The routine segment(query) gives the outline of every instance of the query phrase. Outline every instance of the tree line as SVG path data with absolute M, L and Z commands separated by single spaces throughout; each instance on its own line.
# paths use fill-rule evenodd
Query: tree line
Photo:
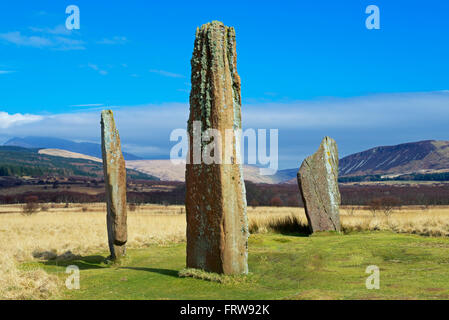
M 404 185 L 400 186 L 392 185 L 340 185 L 342 205 L 370 205 L 380 199 L 386 199 L 399 205 L 449 205 L 449 185 L 442 184 L 438 185 Z M 257 184 L 246 181 L 246 195 L 248 206 L 278 206 L 303 207 L 297 184 L 279 184 L 275 185 L 265 184 Z M 40 202 L 55 203 L 82 203 L 105 202 L 105 193 L 91 194 L 81 193 L 68 190 L 56 190 L 41 192 L 29 192 L 11 195 L 0 195 L 0 204 L 6 204 L 25 203 L 28 196 L 36 196 Z M 185 184 L 169 182 L 165 183 L 160 181 L 156 184 L 172 186 L 170 190 L 155 190 L 143 192 L 130 188 L 127 194 L 128 203 L 141 204 L 149 203 L 156 204 L 170 204 L 183 205 L 185 198 Z M 148 185 L 154 185 L 155 181 L 147 181 Z

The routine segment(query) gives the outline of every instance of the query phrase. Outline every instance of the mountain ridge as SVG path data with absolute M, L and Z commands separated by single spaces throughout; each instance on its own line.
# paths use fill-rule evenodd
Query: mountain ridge
M 439 177 L 434 175 L 449 172 L 449 141 L 429 140 L 411 142 L 389 146 L 380 146 L 346 156 L 340 159 L 339 169 L 341 181 L 359 181 L 364 180 L 379 181 L 385 179 L 393 179 L 400 176 L 402 180 L 409 178 L 413 180 L 417 178 L 412 175 L 419 175 L 419 180 L 445 178 L 447 174 Z M 175 165 L 169 160 L 131 160 L 127 158 L 126 163 L 127 168 L 155 177 L 163 181 L 184 181 L 185 166 Z M 276 184 L 281 183 L 296 183 L 297 168 L 279 170 L 274 176 L 261 176 L 257 166 L 244 165 L 244 179 L 256 183 Z M 38 154 L 77 159 L 82 159 L 101 162 L 101 156 L 97 157 L 62 149 L 39 149 Z M 359 180 L 353 180 L 356 176 Z M 434 176 L 430 178 L 429 174 Z
M 88 158 L 76 156 L 67 157 L 43 153 L 38 149 L 27 148 L 12 146 L 0 146 L 0 176 L 57 176 L 62 177 L 81 176 L 103 178 L 103 165 L 99 162 Z M 139 179 L 158 180 L 156 177 L 131 169 L 127 168 L 127 176 L 133 179 Z
M 29 136 L 23 138 L 15 137 L 10 139 L 3 144 L 3 146 L 13 146 L 31 149 L 59 149 L 77 153 L 98 158 L 102 157 L 101 145 L 96 143 L 86 142 L 75 142 L 70 140 L 58 138 L 48 137 Z M 122 152 L 125 160 L 141 160 L 142 158 L 126 152 Z
M 429 140 L 422 140 L 424 141 L 412 142 L 389 146 L 379 146 L 341 158 L 339 168 L 340 176 L 349 176 L 372 175 L 378 174 L 387 175 L 430 172 L 449 168 L 449 141 Z

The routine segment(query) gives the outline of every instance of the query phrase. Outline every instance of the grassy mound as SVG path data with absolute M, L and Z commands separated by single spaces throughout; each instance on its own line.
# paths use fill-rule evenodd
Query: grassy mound
M 63 297 L 69 299 L 438 299 L 449 299 L 447 289 L 449 285 L 449 238 L 433 238 L 385 232 L 367 232 L 344 235 L 338 234 L 323 234 L 306 237 L 294 235 L 264 234 L 252 235 L 249 242 L 249 261 L 250 275 L 246 277 L 229 277 L 206 273 L 201 271 L 185 269 L 185 244 L 156 245 L 143 249 L 129 250 L 127 259 L 120 265 L 108 265 L 103 262 L 107 254 L 79 257 L 72 260 L 59 260 L 28 264 L 27 268 L 42 267 L 48 272 L 59 276 L 62 284 L 66 280 L 65 268 L 69 265 L 76 265 L 81 269 L 80 290 L 64 290 Z M 377 265 L 380 269 L 380 290 L 368 290 L 365 285 L 368 275 L 365 271 L 368 265 Z

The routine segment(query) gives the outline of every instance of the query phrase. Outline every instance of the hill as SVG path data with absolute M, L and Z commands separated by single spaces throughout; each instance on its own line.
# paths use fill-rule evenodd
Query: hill
M 340 159 L 340 182 L 346 182 L 400 180 L 435 181 L 449 181 L 449 141 L 440 141 L 428 140 L 389 146 L 381 146 L 350 155 Z M 178 181 L 183 182 L 185 178 L 185 165 L 175 165 L 169 160 L 135 160 L 127 158 L 126 164 L 127 168 L 154 177 L 163 181 Z M 283 183 L 296 184 L 297 168 L 280 170 L 273 176 L 264 176 L 260 175 L 258 166 L 244 165 L 244 172 L 245 180 L 255 183 L 276 184 Z M 35 150 L 38 154 L 70 159 L 74 159 L 101 163 L 101 154 L 97 156 L 74 151 L 56 148 Z
M 101 145 L 96 143 L 80 142 L 80 143 L 69 140 L 49 137 L 33 137 L 17 138 L 18 137 L 8 140 L 3 146 L 13 146 L 25 148 L 38 149 L 46 148 L 51 149 L 59 149 L 86 155 L 94 157 L 101 158 L 102 156 Z M 123 152 L 125 160 L 137 160 L 141 159 L 141 158 L 129 153 Z
M 103 177 L 103 170 L 102 163 L 88 159 L 76 158 L 70 158 L 40 153 L 38 149 L 33 149 L 18 147 L 0 146 L 0 176 L 78 176 Z M 130 178 L 137 179 L 156 179 L 156 178 L 144 173 L 133 170 L 128 170 L 127 173 Z
M 169 160 L 139 160 L 135 161 L 127 161 L 126 163 L 127 167 L 159 178 L 163 181 L 185 181 L 185 165 L 175 165 Z M 259 172 L 259 168 L 255 166 L 245 165 L 244 168 L 244 174 L 245 180 L 255 183 L 262 183 L 273 184 L 281 182 L 277 175 L 271 176 L 262 176 Z
M 133 170 L 156 177 L 162 181 L 177 181 L 181 182 L 185 181 L 185 165 L 175 165 L 169 160 L 126 160 L 126 167 Z M 246 165 L 244 169 L 245 180 L 257 183 L 262 183 L 273 184 L 283 182 L 282 178 L 284 177 L 281 171 L 276 175 L 272 176 L 261 176 L 259 173 L 259 167 Z M 55 149 L 41 149 L 38 153 L 49 155 L 68 158 L 79 159 L 86 159 L 98 162 L 102 162 L 101 158 L 92 157 L 90 156 L 65 150 Z
M 341 159 L 339 165 L 340 182 L 380 181 L 393 180 L 436 181 L 449 181 L 449 141 L 443 141 L 427 140 L 416 142 L 407 143 L 391 146 L 381 146 L 347 156 Z M 296 174 L 298 169 L 279 170 L 274 179 L 283 183 L 292 184 L 296 184 Z
M 358 153 L 347 156 L 340 160 L 340 176 L 386 175 L 392 176 L 414 173 L 420 174 L 444 172 L 449 169 L 449 141 L 443 141 L 427 140 L 418 142 L 406 143 L 393 146 L 383 146 L 377 147 Z

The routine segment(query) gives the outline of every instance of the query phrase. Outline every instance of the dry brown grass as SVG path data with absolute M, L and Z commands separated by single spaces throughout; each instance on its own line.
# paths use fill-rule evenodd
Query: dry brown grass
M 445 206 L 431 207 L 427 208 L 418 206 L 409 206 L 394 210 L 388 217 L 382 211 L 376 212 L 375 217 L 368 209 L 355 209 L 353 212 L 351 208 L 346 208 L 342 209 L 341 214 L 342 227 L 344 232 L 359 231 L 363 231 L 386 230 L 401 233 L 409 233 L 427 236 L 449 236 L 449 207 Z
M 32 216 L 25 216 L 21 214 L 22 206 L 0 206 L 0 246 L 2 250 L 0 257 L 0 299 L 46 299 L 58 296 L 56 278 L 48 275 L 43 270 L 22 271 L 17 268 L 18 263 L 35 259 L 62 259 L 76 255 L 85 255 L 91 253 L 108 250 L 107 245 L 105 206 L 100 204 L 90 204 L 87 212 L 83 208 L 87 206 L 74 204 L 67 208 L 63 205 L 49 205 L 49 211 L 39 212 Z M 160 244 L 185 241 L 185 216 L 180 214 L 181 207 L 171 206 L 141 206 L 134 212 L 130 213 L 128 222 L 129 230 L 129 248 L 141 248 L 155 243 Z
M 57 277 L 47 275 L 43 270 L 24 271 L 17 268 L 18 263 L 35 259 L 62 259 L 76 255 L 85 255 L 102 251 L 107 252 L 105 204 L 71 204 L 68 209 L 62 204 L 48 204 L 48 211 L 25 217 L 21 214 L 22 206 L 18 205 L 0 206 L 0 247 L 2 251 L 0 258 L 0 299 L 44 299 L 58 296 Z M 387 230 L 431 236 L 449 236 L 449 207 L 433 207 L 425 209 L 418 207 L 408 207 L 400 210 L 396 210 L 388 217 L 379 211 L 375 217 L 368 209 L 346 208 L 341 209 L 342 226 L 345 232 L 370 230 Z M 138 205 L 135 211 L 129 213 L 128 223 L 129 233 L 128 248 L 141 248 L 153 244 L 161 244 L 185 241 L 185 211 L 182 206 Z M 302 231 L 306 228 L 307 222 L 303 209 L 298 208 L 272 207 L 262 207 L 254 208 L 248 207 L 250 229 L 253 233 Z
M 387 215 L 382 211 L 377 211 L 374 216 L 371 211 L 366 208 L 360 207 L 348 207 L 341 207 L 340 211 L 342 228 L 344 232 L 361 231 L 372 231 L 379 230 L 417 234 L 425 236 L 449 236 L 449 206 L 444 206 L 431 207 L 409 206 L 394 210 Z M 304 209 L 300 208 L 274 207 L 261 207 L 254 209 L 248 208 L 249 213 L 250 231 L 261 233 L 268 232 L 276 232 L 279 225 L 284 225 L 289 232 L 288 224 L 290 223 L 299 227 L 297 231 L 302 232 L 307 225 L 307 220 L 305 214 Z

